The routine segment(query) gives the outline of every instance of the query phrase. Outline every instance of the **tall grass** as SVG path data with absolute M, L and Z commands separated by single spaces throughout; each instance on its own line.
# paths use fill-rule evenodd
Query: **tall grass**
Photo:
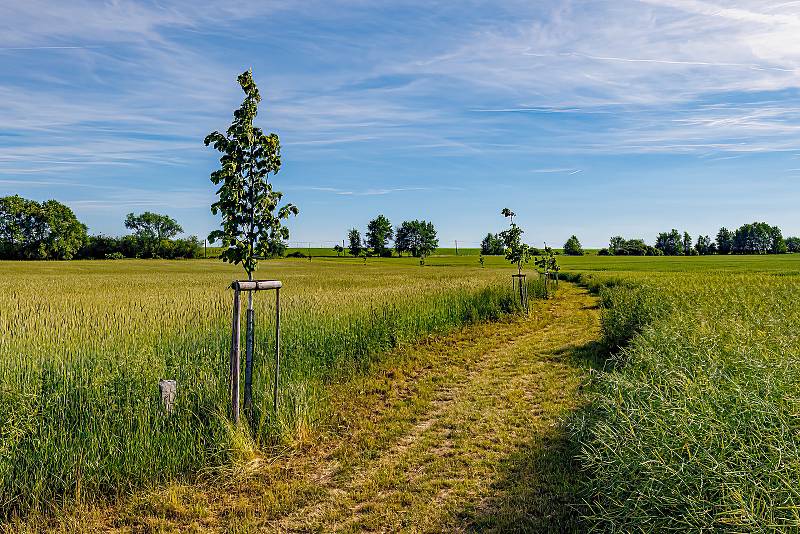
M 273 294 L 258 294 L 254 393 L 255 423 L 251 431 L 233 428 L 227 420 L 231 293 L 224 289 L 239 272 L 212 262 L 79 262 L 71 264 L 3 263 L 0 287 L 0 513 L 6 515 L 68 504 L 84 499 L 127 492 L 134 487 L 231 464 L 244 451 L 288 439 L 324 418 L 324 390 L 326 383 L 365 370 L 376 357 L 400 343 L 476 321 L 490 320 L 517 310 L 507 273 L 476 268 L 452 269 L 271 262 L 265 275 L 282 279 L 282 354 L 279 414 L 272 413 Z M 169 416 L 163 411 L 157 383 L 160 378 L 177 379 L 178 391 L 175 409 Z
M 800 529 L 800 329 L 800 276 L 706 273 L 628 273 L 612 281 L 599 274 L 583 279 L 603 295 L 603 332 L 610 347 L 623 346 L 616 359 L 622 365 L 599 374 L 595 381 L 596 400 L 578 435 L 583 466 L 587 475 L 585 516 L 594 527 L 606 531 L 783 531 Z

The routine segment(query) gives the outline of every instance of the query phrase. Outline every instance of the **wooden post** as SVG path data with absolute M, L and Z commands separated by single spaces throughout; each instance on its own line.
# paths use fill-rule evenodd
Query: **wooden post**
M 254 291 L 248 292 L 248 308 L 246 314 L 246 345 L 245 368 L 244 405 L 244 411 L 249 420 L 252 421 L 252 386 L 253 370 L 254 348 L 254 316 L 253 301 Z
M 232 339 L 230 364 L 231 376 L 231 413 L 234 423 L 238 425 L 239 419 L 239 401 L 240 379 L 240 313 L 241 309 L 240 302 L 240 292 L 237 285 L 234 289 L 234 298 L 232 328 Z
M 277 417 L 278 397 L 280 362 L 280 286 L 276 290 L 276 316 L 275 339 L 275 360 L 274 383 L 274 390 L 273 407 L 274 417 Z
M 238 424 L 240 416 L 240 381 L 241 291 L 248 292 L 249 302 L 247 318 L 245 378 L 244 411 L 251 423 L 253 414 L 252 400 L 253 357 L 254 350 L 254 313 L 252 305 L 253 292 L 261 290 L 276 290 L 276 323 L 274 392 L 273 409 L 277 411 L 277 402 L 279 381 L 280 339 L 280 299 L 279 290 L 282 286 L 282 282 L 277 280 L 250 280 L 244 281 L 235 281 L 230 285 L 234 292 L 234 303 L 232 332 L 230 371 L 231 409 L 233 421 Z

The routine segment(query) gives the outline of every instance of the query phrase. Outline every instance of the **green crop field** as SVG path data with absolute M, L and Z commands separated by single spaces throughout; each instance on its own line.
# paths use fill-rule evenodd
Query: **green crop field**
M 791 530 L 800 527 L 800 426 L 797 415 L 800 404 L 800 338 L 797 327 L 800 317 L 800 276 L 798 256 L 666 259 L 607 258 L 573 263 L 582 270 L 572 278 L 598 291 L 604 306 L 602 318 L 603 340 L 612 354 L 594 380 L 595 404 L 576 421 L 576 437 L 586 478 L 583 511 L 592 527 L 618 531 L 646 530 L 737 531 Z
M 393 346 L 518 311 L 510 289 L 508 263 L 501 257 L 485 257 L 483 268 L 475 255 L 435 255 L 421 268 L 416 258 L 301 258 L 264 261 L 258 277 L 283 280 L 283 353 L 279 412 L 271 413 L 273 294 L 257 295 L 255 422 L 251 431 L 228 423 L 228 363 L 232 293 L 226 287 L 241 271 L 216 260 L 170 261 L 146 260 L 0 263 L 0 429 L 0 500 L 5 517 L 70 506 L 83 501 L 116 497 L 205 473 L 224 473 L 252 457 L 254 449 L 279 451 L 308 434 L 327 417 L 329 387 L 363 374 Z M 800 335 L 800 256 L 559 257 L 563 278 L 588 287 L 601 301 L 601 335 L 590 350 L 598 359 L 588 387 L 588 403 L 564 419 L 575 448 L 575 480 L 570 504 L 584 526 L 612 530 L 760 530 L 766 525 L 783 530 L 800 527 L 800 425 L 796 422 L 800 403 Z M 157 384 L 162 377 L 178 380 L 177 410 L 168 416 L 163 412 Z M 528 268 L 536 297 L 542 295 L 537 276 Z
M 506 271 L 466 266 L 445 269 L 421 268 L 411 260 L 327 261 L 298 260 L 265 261 L 259 276 L 282 279 L 283 347 L 279 413 L 273 415 L 271 402 L 274 293 L 257 295 L 256 370 L 254 380 L 254 423 L 251 437 L 232 427 L 228 422 L 228 368 L 232 291 L 225 289 L 242 271 L 215 260 L 161 261 L 0 262 L 0 450 L 0 508 L 4 515 L 124 492 L 139 485 L 229 465 L 253 447 L 292 441 L 324 416 L 325 383 L 364 370 L 376 355 L 405 341 L 516 311 Z M 178 380 L 176 411 L 167 416 L 163 413 L 157 384 L 160 378 Z

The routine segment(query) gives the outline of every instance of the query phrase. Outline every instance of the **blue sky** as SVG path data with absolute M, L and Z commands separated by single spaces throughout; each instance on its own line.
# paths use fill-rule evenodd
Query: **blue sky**
M 208 209 L 215 192 L 208 178 L 219 157 L 201 142 L 207 133 L 226 127 L 241 98 L 235 75 L 251 67 L 264 97 L 257 123 L 282 138 L 284 165 L 273 181 L 302 212 L 291 224 L 292 241 L 332 242 L 382 212 L 395 223 L 416 217 L 434 221 L 444 243 L 474 243 L 504 225 L 499 209 L 514 208 L 531 244 L 560 243 L 575 232 L 586 246 L 603 246 L 615 233 L 653 241 L 657 232 L 675 227 L 695 235 L 760 219 L 782 227 L 785 235 L 800 234 L 800 1 L 736 0 L 626 0 L 466 2 L 402 1 L 204 2 L 41 2 L 33 0 L 0 5 L 0 193 L 64 201 L 95 232 L 122 234 L 125 212 L 151 210 L 170 214 L 201 239 L 218 224 Z

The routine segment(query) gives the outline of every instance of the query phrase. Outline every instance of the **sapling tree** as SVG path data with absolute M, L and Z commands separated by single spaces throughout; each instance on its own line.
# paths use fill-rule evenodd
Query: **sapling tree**
M 499 236 L 502 240 L 506 249 L 505 254 L 505 258 L 517 266 L 519 275 L 521 275 L 523 267 L 530 260 L 531 254 L 530 247 L 522 242 L 521 236 L 524 232 L 512 219 L 517 215 L 508 208 L 504 208 L 500 213 L 505 217 L 510 219 L 510 225 L 508 229 L 500 233 Z
M 515 213 L 508 208 L 504 208 L 500 213 L 505 217 L 510 219 L 510 227 L 499 234 L 506 248 L 505 258 L 517 266 L 518 272 L 516 279 L 519 283 L 519 289 L 520 303 L 527 309 L 527 288 L 522 275 L 522 270 L 525 264 L 530 260 L 531 254 L 530 248 L 527 244 L 523 243 L 521 237 L 524 232 L 513 220 Z
M 274 133 L 267 134 L 253 124 L 261 97 L 250 70 L 238 75 L 237 81 L 246 95 L 241 105 L 234 113 L 233 120 L 225 133 L 214 131 L 203 140 L 206 146 L 211 145 L 222 154 L 220 158 L 221 168 L 211 173 L 211 181 L 220 188 L 216 191 L 219 199 L 210 206 L 213 214 L 221 214 L 221 229 L 212 232 L 209 236 L 210 241 L 222 241 L 223 251 L 220 256 L 223 261 L 242 266 L 250 281 L 260 258 L 267 256 L 275 247 L 275 243 L 289 239 L 289 230 L 283 223 L 289 216 L 298 214 L 298 208 L 290 203 L 279 206 L 283 193 L 274 190 L 269 178 L 271 174 L 277 174 L 281 166 L 280 144 L 278 136 Z M 251 396 L 254 316 L 253 307 L 253 291 L 248 293 L 246 343 L 245 394 L 245 410 L 251 412 Z
M 556 282 L 558 282 L 558 272 L 560 271 L 560 267 L 558 263 L 557 258 L 552 248 L 548 247 L 545 242 L 545 247 L 542 256 L 535 258 L 534 265 L 544 274 L 545 280 L 545 291 L 547 294 L 547 284 L 552 272 L 556 274 Z

